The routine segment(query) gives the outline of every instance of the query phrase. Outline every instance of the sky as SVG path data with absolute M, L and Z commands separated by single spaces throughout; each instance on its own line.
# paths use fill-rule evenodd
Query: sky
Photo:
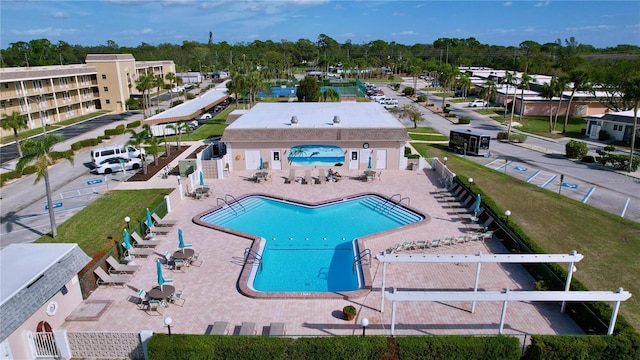
M 12 43 L 46 38 L 53 43 L 64 41 L 72 45 L 93 46 L 106 44 L 110 39 L 120 46 L 136 47 L 143 43 L 154 45 L 166 43 L 181 44 L 185 41 L 207 43 L 211 31 L 214 43 L 225 41 L 231 44 L 270 40 L 274 41 L 306 39 L 315 42 L 320 34 L 325 34 L 342 44 L 348 40 L 357 45 L 377 40 L 410 45 L 421 43 L 431 44 L 438 38 L 474 38 L 485 45 L 516 46 L 527 39 L 543 44 L 573 38 L 579 43 L 601 48 L 625 44 L 640 46 L 640 1 L 586 1 L 582 0 L 548 1 L 513 0 L 509 1 L 417 1 L 321 0 L 209 0 L 0 0 L 0 47 L 4 49 Z

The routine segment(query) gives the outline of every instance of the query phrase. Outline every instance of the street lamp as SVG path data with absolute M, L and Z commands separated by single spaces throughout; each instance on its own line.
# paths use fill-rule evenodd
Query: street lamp
M 172 323 L 172 318 L 168 316 L 164 318 L 164 324 L 167 326 L 168 330 L 168 335 L 171 335 L 171 329 L 170 327 Z
M 362 335 L 364 338 L 365 334 L 366 328 L 369 324 L 369 320 L 365 317 L 364 316 L 361 320 L 361 325 L 363 330 Z
M 127 216 L 124 218 L 124 222 L 125 221 L 127 226 L 127 230 L 130 230 L 130 222 L 131 220 L 129 216 Z
M 443 156 L 443 165 L 446 166 L 447 164 L 447 160 L 449 159 L 445 156 L 444 158 Z
M 511 211 L 510 210 L 506 210 L 504 214 L 505 214 L 506 218 L 506 222 L 508 223 L 510 215 L 511 215 Z
M 474 179 L 470 177 L 469 179 L 468 177 L 469 186 L 471 190 L 472 184 L 473 186 Z

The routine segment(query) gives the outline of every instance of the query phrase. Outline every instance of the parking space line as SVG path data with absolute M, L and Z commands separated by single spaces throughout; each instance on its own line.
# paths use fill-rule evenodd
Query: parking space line
M 504 168 L 513 162 L 511 161 L 507 161 L 507 162 L 497 168 L 496 169 L 496 170 L 500 170 Z
M 553 176 L 542 185 L 541 186 L 542 188 L 546 188 L 546 186 L 547 186 L 557 178 L 557 175 L 555 175 Z
M 587 192 L 583 198 L 582 201 L 582 203 L 586 203 L 591 195 L 595 190 L 595 187 L 591 187 Z
M 528 178 L 526 180 L 527 183 L 531 182 L 537 175 L 541 173 L 541 170 L 538 170 L 534 173 Z
M 630 198 L 626 198 L 628 199 L 626 200 L 625 205 L 622 212 L 620 216 L 623 217 L 624 217 L 628 207 L 630 200 Z

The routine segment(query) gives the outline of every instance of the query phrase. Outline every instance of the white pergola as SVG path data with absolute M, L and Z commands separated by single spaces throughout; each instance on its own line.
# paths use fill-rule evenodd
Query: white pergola
M 507 305 L 508 301 L 546 301 L 550 302 L 559 301 L 615 301 L 615 306 L 610 321 L 608 329 L 608 336 L 613 333 L 615 324 L 621 301 L 625 301 L 631 297 L 630 293 L 621 288 L 616 291 L 510 291 L 506 289 L 502 291 L 484 291 L 480 292 L 462 291 L 395 291 L 395 289 L 385 292 L 386 298 L 392 301 L 391 331 L 391 335 L 395 336 L 395 319 L 397 302 L 406 301 L 503 301 L 502 311 L 498 333 L 502 335 L 506 315 Z
M 562 263 L 569 263 L 568 270 L 568 274 L 565 286 L 565 291 L 569 291 L 572 275 L 575 270 L 574 263 L 579 262 L 584 256 L 573 251 L 569 254 L 483 254 L 481 253 L 475 254 L 378 254 L 375 258 L 383 263 L 380 312 L 384 312 L 384 294 L 386 283 L 386 267 L 388 263 L 476 263 L 476 275 L 472 294 L 478 293 L 478 285 L 480 276 L 481 264 L 484 263 L 547 263 L 551 262 Z M 475 309 L 476 300 L 469 298 L 472 303 L 472 308 L 471 312 L 474 313 Z M 560 311 L 564 312 L 565 308 L 564 300 Z

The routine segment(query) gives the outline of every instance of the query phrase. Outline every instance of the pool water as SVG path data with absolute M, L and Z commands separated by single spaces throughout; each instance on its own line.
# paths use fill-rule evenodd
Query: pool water
M 248 196 L 231 205 L 202 216 L 201 221 L 265 238 L 262 254 L 261 268 L 254 275 L 251 287 L 258 291 L 267 292 L 323 292 L 352 291 L 361 288 L 362 278 L 359 266 L 354 266 L 354 258 L 362 249 L 357 249 L 356 238 L 388 230 L 423 220 L 424 216 L 399 205 L 395 205 L 376 195 L 367 195 L 316 206 L 308 206 L 279 200 L 262 196 Z

